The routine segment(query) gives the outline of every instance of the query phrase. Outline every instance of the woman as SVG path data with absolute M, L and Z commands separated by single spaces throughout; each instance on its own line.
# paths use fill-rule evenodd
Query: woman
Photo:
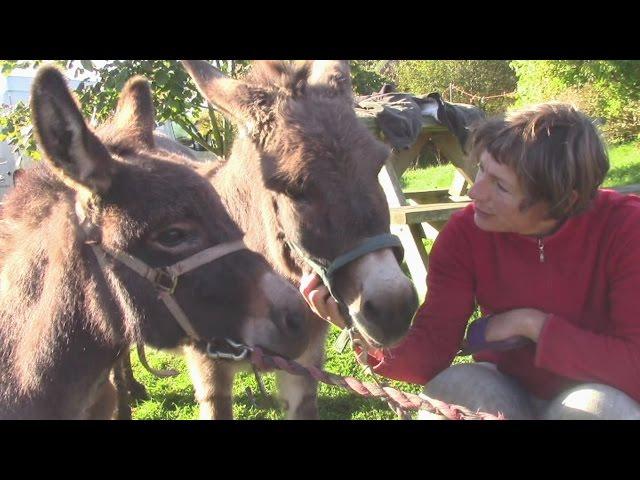
M 610 165 L 602 140 L 590 120 L 570 105 L 547 102 L 482 123 L 471 138 L 470 156 L 480 167 L 469 195 L 474 203 L 451 217 L 435 242 L 430 256 L 427 299 L 417 312 L 409 334 L 395 347 L 386 351 L 370 350 L 368 360 L 375 372 L 394 379 L 426 385 L 424 394 L 442 401 L 492 413 L 500 412 L 510 419 L 640 418 L 640 198 L 599 189 Z M 318 315 L 340 326 L 345 324 L 335 303 L 316 276 L 303 277 L 300 290 Z M 475 363 L 450 366 L 461 345 L 474 357 Z M 465 327 L 477 304 L 485 316 L 471 325 L 464 341 Z

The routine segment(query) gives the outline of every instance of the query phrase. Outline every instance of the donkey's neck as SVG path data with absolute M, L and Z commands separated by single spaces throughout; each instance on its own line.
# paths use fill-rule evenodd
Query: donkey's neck
M 67 194 L 44 206 L 47 213 L 40 222 L 29 224 L 33 219 L 27 217 L 6 216 L 2 221 L 1 236 L 5 243 L 0 269 L 0 367 L 4 373 L 0 382 L 0 417 L 37 418 L 76 418 L 86 407 L 99 382 L 104 381 L 110 367 L 125 344 L 121 333 L 114 330 L 113 323 L 104 318 L 112 305 L 104 305 L 103 285 L 89 271 L 88 248 L 84 248 L 77 236 L 77 226 L 73 212 L 73 199 Z

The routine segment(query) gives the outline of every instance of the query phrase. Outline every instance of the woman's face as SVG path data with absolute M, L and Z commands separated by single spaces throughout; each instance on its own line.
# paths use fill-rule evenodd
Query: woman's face
M 486 150 L 480 155 L 478 172 L 473 186 L 469 192 L 469 196 L 474 202 L 475 211 L 474 218 L 476 225 L 482 230 L 494 232 L 507 232 L 528 235 L 544 234 L 554 229 L 559 221 L 547 218 L 549 206 L 544 202 L 539 202 L 525 210 L 521 210 L 520 206 L 525 199 L 524 191 L 514 170 L 509 166 L 497 163 L 493 157 Z

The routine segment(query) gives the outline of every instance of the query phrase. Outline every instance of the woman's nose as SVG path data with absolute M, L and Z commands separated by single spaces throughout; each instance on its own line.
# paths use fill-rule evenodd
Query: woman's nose
M 476 182 L 473 185 L 468 192 L 468 195 L 471 199 L 476 200 L 480 200 L 482 195 L 482 182 L 477 179 L 476 178 Z
M 475 181 L 474 182 L 468 193 L 469 197 L 474 200 L 487 200 L 490 191 L 489 178 L 482 172 L 484 171 L 479 170 L 476 175 Z

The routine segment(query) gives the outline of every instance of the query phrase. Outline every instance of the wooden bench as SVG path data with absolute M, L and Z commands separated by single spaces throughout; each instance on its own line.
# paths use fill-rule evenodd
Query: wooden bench
M 414 201 L 420 204 L 433 203 L 444 203 L 450 201 L 449 189 L 444 188 L 442 189 L 438 189 L 423 191 L 406 191 L 402 193 L 404 193 L 405 199 Z
M 450 189 L 439 189 L 426 191 L 404 192 L 405 198 L 412 203 L 411 205 L 392 207 L 390 209 L 391 224 L 414 224 L 427 222 L 434 224 L 440 224 L 445 222 L 450 218 L 452 214 L 464 208 L 471 203 L 469 197 L 465 196 L 454 196 L 450 195 Z M 635 194 L 640 193 L 640 184 L 608 187 L 604 187 L 625 194 Z
M 447 221 L 453 213 L 462 209 L 471 203 L 470 201 L 463 202 L 435 203 L 428 204 L 403 206 L 390 208 L 391 224 L 412 224 L 428 222 L 429 223 L 442 223 Z
M 390 209 L 390 222 L 394 225 L 428 223 L 434 225 L 441 226 L 450 218 L 452 214 L 468 206 L 471 202 L 468 196 L 454 196 L 450 195 L 450 189 L 437 189 L 426 191 L 404 192 L 405 197 L 411 205 L 392 207 Z M 635 184 L 631 185 L 606 187 L 608 189 L 615 190 L 624 194 L 636 194 L 640 193 L 640 184 Z

